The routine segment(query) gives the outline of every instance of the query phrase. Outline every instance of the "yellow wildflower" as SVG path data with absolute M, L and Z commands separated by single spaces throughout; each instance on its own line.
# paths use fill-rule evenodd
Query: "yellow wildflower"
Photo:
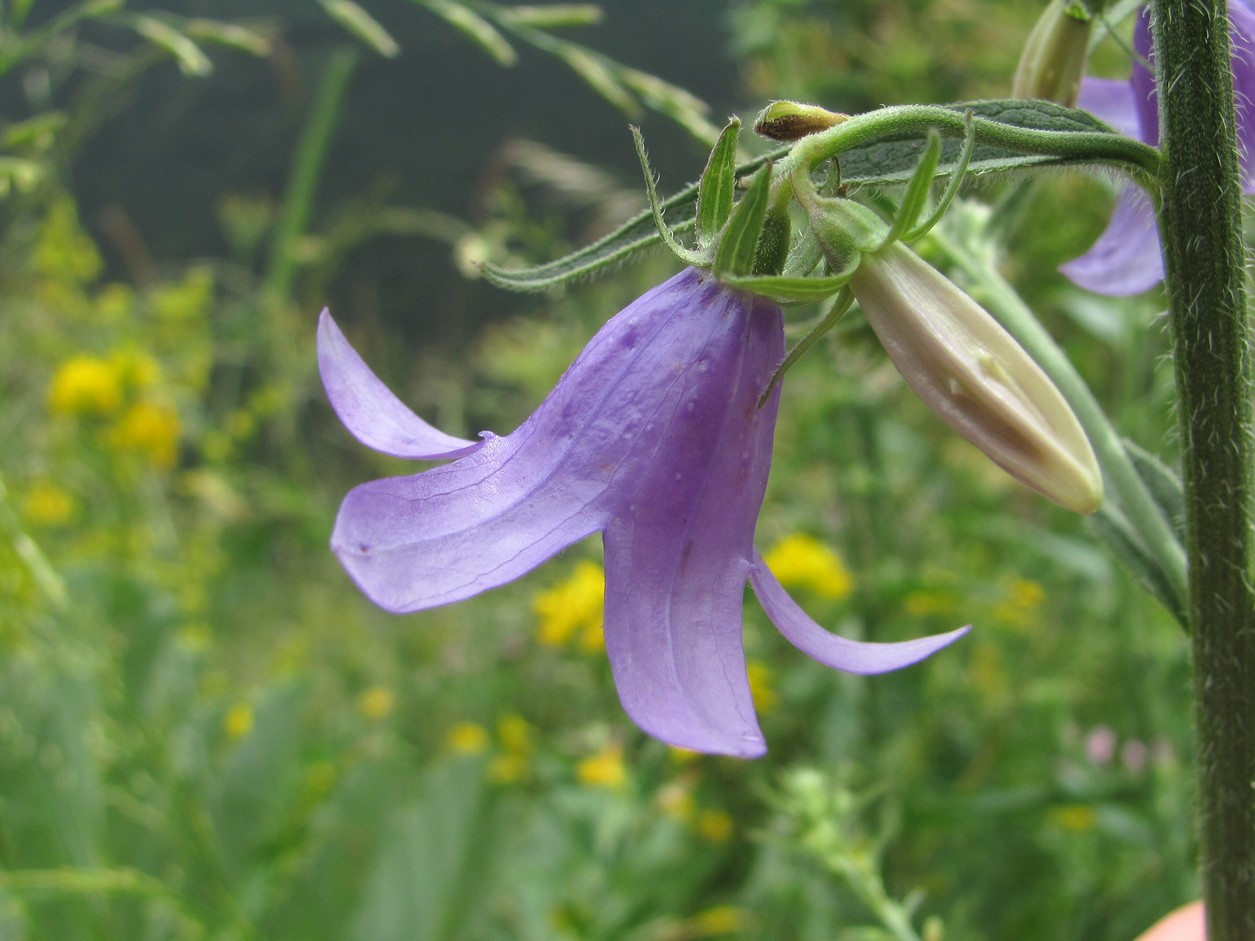
M 954 614 L 958 607 L 958 599 L 954 593 L 943 589 L 926 589 L 909 592 L 904 601 L 904 609 L 906 613 L 915 617 L 923 617 L 932 615 L 941 616 Z
M 656 794 L 655 801 L 665 815 L 677 821 L 686 822 L 692 820 L 695 812 L 695 801 L 690 787 L 686 782 L 676 781 L 663 786 Z
M 576 777 L 585 786 L 617 789 L 623 787 L 627 781 L 627 773 L 622 754 L 622 747 L 617 743 L 609 743 L 596 753 L 580 761 L 576 768 Z
M 519 715 L 510 712 L 498 720 L 497 732 L 498 738 L 504 748 L 508 751 L 524 753 L 530 753 L 533 747 L 531 725 Z
M 693 932 L 695 937 L 708 937 L 740 931 L 745 925 L 745 914 L 743 910 L 735 906 L 726 905 L 713 907 L 703 911 L 692 919 Z
M 122 405 L 122 388 L 116 368 L 105 360 L 90 355 L 78 355 L 67 360 L 58 367 L 51 380 L 48 391 L 49 406 L 54 413 L 67 415 L 84 414 L 106 415 L 115 411 Z
M 115 351 L 110 356 L 108 362 L 112 367 L 121 384 L 130 389 L 140 390 L 148 388 L 157 383 L 161 376 L 160 366 L 152 356 L 142 351 L 129 349 Z
M 1039 582 L 1021 578 L 1012 578 L 1007 586 L 1004 599 L 995 608 L 993 613 L 996 620 L 1012 628 L 1023 630 L 1032 626 L 1046 598 L 1045 590 Z
M 239 740 L 249 735 L 254 725 L 254 711 L 249 703 L 239 702 L 230 707 L 223 718 L 223 729 L 227 737 L 232 740 Z
M 75 502 L 71 494 L 58 485 L 50 481 L 38 481 L 32 485 L 25 495 L 22 502 L 22 515 L 31 522 L 38 525 L 51 526 L 61 525 L 69 521 L 74 514 Z
M 168 469 L 175 464 L 180 428 L 177 413 L 169 407 L 141 401 L 131 406 L 117 423 L 109 431 L 105 442 L 117 452 L 133 452 L 141 454 L 157 469 Z
M 496 756 L 489 765 L 488 774 L 490 780 L 499 783 L 514 783 L 526 777 L 530 767 L 530 759 L 533 748 L 531 724 L 516 714 L 510 713 L 501 717 L 497 725 L 497 736 L 502 748 L 502 753 Z
M 357 706 L 360 713 L 366 718 L 372 720 L 379 720 L 388 716 L 394 708 L 395 698 L 393 693 L 390 689 L 380 686 L 373 686 L 361 692 L 357 700 Z
M 731 815 L 724 810 L 716 809 L 705 809 L 698 814 L 695 824 L 696 831 L 702 838 L 715 843 L 724 843 L 731 837 L 734 825 Z
M 760 661 L 750 660 L 747 665 L 748 679 L 754 703 L 760 713 L 770 713 L 778 703 L 778 695 L 774 686 L 774 674 L 772 670 Z
M 479 754 L 487 749 L 489 737 L 487 732 L 482 725 L 468 721 L 463 721 L 454 724 L 445 735 L 445 745 L 452 751 L 462 754 Z
M 532 604 L 540 622 L 538 636 L 541 643 L 555 647 L 562 646 L 578 638 L 581 647 L 591 652 L 603 647 L 604 572 L 598 563 L 585 560 L 578 563 L 568 579 L 537 595 Z
M 853 579 L 839 555 L 814 537 L 801 533 L 788 536 L 776 543 L 764 556 L 765 562 L 783 586 L 807 590 L 821 597 L 836 600 L 848 597 L 853 589 Z
M 1053 808 L 1050 812 L 1049 816 L 1052 822 L 1064 829 L 1076 832 L 1087 832 L 1093 829 L 1097 823 L 1097 812 L 1093 806 L 1084 804 L 1070 804 Z

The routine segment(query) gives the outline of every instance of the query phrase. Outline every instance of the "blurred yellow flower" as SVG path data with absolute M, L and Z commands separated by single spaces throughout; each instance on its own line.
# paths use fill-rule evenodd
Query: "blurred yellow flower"
M 390 689 L 380 686 L 373 686 L 361 692 L 358 697 L 357 702 L 358 711 L 366 718 L 372 720 L 379 720 L 387 717 L 393 711 L 395 700 L 394 694 Z
M 223 729 L 227 737 L 232 740 L 239 740 L 249 735 L 254 725 L 254 712 L 251 704 L 240 702 L 232 705 L 225 714 L 223 721 Z
M 502 745 L 507 751 L 529 753 L 533 746 L 531 725 L 519 715 L 512 713 L 507 713 L 498 720 L 497 731 L 498 738 Z
M 944 589 L 926 589 L 910 592 L 904 599 L 904 609 L 907 614 L 917 617 L 935 615 L 939 616 L 952 614 L 958 609 L 958 598 L 954 593 Z
M 111 354 L 108 361 L 121 384 L 130 389 L 141 390 L 153 386 L 160 379 L 161 369 L 156 360 L 146 352 L 130 349 L 122 349 Z
M 532 726 L 518 714 L 506 713 L 497 722 L 497 737 L 503 752 L 496 756 L 489 765 L 488 772 L 489 779 L 498 783 L 513 783 L 524 779 L 528 774 L 530 767 L 530 758 L 534 747 L 532 739 Z
M 709 908 L 703 911 L 692 919 L 693 936 L 700 937 L 708 937 L 740 931 L 745 925 L 745 915 L 743 910 L 735 906 L 726 905 Z
M 1093 806 L 1082 804 L 1069 804 L 1054 808 L 1050 811 L 1049 816 L 1052 822 L 1064 829 L 1075 832 L 1087 832 L 1093 829 L 1097 823 L 1097 812 Z
M 617 789 L 623 787 L 627 781 L 627 773 L 623 758 L 621 745 L 617 743 L 607 743 L 599 752 L 580 761 L 576 768 L 576 778 L 585 786 Z
M 30 523 L 46 526 L 56 526 L 68 522 L 74 514 L 75 504 L 73 496 L 63 488 L 50 481 L 37 481 L 25 493 L 22 503 L 22 514 Z
M 748 679 L 753 700 L 758 711 L 765 714 L 771 712 L 778 703 L 778 695 L 774 686 L 774 673 L 770 668 L 760 661 L 750 660 L 747 664 Z
M 558 647 L 577 639 L 581 648 L 592 653 L 604 647 L 603 631 L 604 575 L 602 567 L 596 563 L 586 560 L 578 563 L 568 579 L 537 595 L 532 604 L 540 622 L 538 637 L 543 644 Z
M 659 789 L 655 797 L 655 802 L 665 815 L 677 821 L 686 822 L 692 820 L 695 812 L 695 802 L 690 786 L 685 781 L 676 781 L 668 784 Z
M 1045 588 L 1039 583 L 1028 579 L 1012 578 L 1006 586 L 1004 599 L 994 609 L 993 614 L 997 621 L 1010 627 L 1022 630 L 1029 628 L 1035 623 L 1039 612 L 1046 599 Z
M 821 597 L 836 600 L 848 597 L 853 589 L 853 579 L 840 556 L 830 548 L 812 536 L 799 533 L 782 538 L 764 556 L 764 560 L 783 586 L 807 590 Z
M 700 811 L 694 825 L 699 836 L 711 842 L 718 843 L 726 842 L 731 836 L 734 825 L 732 817 L 726 811 L 718 809 L 708 809 Z
M 66 415 L 87 414 L 106 415 L 115 411 L 122 405 L 122 387 L 116 367 L 104 359 L 87 355 L 78 355 L 67 360 L 58 367 L 49 384 L 48 393 L 49 406 L 54 413 Z
M 156 469 L 168 469 L 173 466 L 177 457 L 180 428 L 177 413 L 169 407 L 145 401 L 134 403 L 111 429 L 106 437 L 107 444 L 116 451 L 123 453 L 131 452 L 143 455 Z
M 463 754 L 479 754 L 485 751 L 489 742 L 489 735 L 482 725 L 468 721 L 463 721 L 454 724 L 445 735 L 445 745 L 452 751 Z

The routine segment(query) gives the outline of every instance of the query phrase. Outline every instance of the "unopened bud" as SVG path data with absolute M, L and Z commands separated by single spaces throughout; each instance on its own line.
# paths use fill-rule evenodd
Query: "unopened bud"
M 1049 100 L 1069 107 L 1076 106 L 1088 55 L 1088 47 L 1093 18 L 1076 0 L 1053 0 L 1029 35 L 1013 80 L 1012 97 Z
M 849 284 L 874 332 L 909 385 L 937 415 L 1017 480 L 1063 506 L 1079 513 L 1093 513 L 1102 503 L 1102 477 L 1092 449 L 1075 415 L 1053 383 L 1011 336 L 979 304 L 900 242 L 894 242 L 878 252 L 864 254 Z
M 762 136 L 779 141 L 795 141 L 814 133 L 825 130 L 848 120 L 848 115 L 830 111 L 819 106 L 784 100 L 771 102 L 755 119 L 754 131 Z

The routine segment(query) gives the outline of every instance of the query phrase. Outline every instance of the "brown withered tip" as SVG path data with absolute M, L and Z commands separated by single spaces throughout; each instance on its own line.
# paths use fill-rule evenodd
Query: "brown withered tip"
M 837 125 L 848 119 L 848 115 L 830 111 L 821 107 L 792 101 L 781 100 L 772 102 L 756 116 L 754 131 L 760 135 L 776 141 L 788 142 L 794 141 Z

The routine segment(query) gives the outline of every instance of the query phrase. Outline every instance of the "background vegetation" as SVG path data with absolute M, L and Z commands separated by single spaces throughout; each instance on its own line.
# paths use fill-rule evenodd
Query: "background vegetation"
M 1075 519 L 1002 478 L 915 402 L 856 317 L 788 375 L 760 543 L 810 611 L 843 634 L 892 640 L 974 623 L 963 643 L 910 671 L 868 680 L 831 673 L 789 648 L 749 601 L 745 638 L 770 755 L 754 763 L 676 753 L 636 731 L 619 709 L 601 646 L 599 545 L 582 544 L 520 582 L 453 608 L 397 619 L 377 611 L 353 588 L 325 547 L 340 496 L 355 482 L 410 468 L 357 447 L 324 404 L 314 368 L 313 324 L 328 303 L 369 362 L 424 416 L 454 433 L 510 429 L 536 405 L 600 322 L 675 268 L 659 255 L 557 297 L 508 297 L 472 279 L 476 257 L 541 260 L 595 235 L 644 204 L 624 124 L 642 122 L 666 189 L 698 175 L 712 127 L 781 96 L 842 109 L 1003 94 L 1036 8 L 966 0 L 745 0 L 720 4 L 637 3 L 549 10 L 441 0 L 281 3 L 10 0 L 0 6 L 0 939 L 50 939 L 594 939 L 642 941 L 730 938 L 1126 939 L 1194 893 L 1188 688 L 1185 638 Z M 1100 230 L 1110 202 L 1104 182 L 1062 174 L 1033 184 L 1018 222 L 1000 226 L 1005 270 L 1073 356 L 1124 434 L 1171 458 L 1170 385 L 1157 294 L 1115 304 L 1080 293 L 1055 272 Z M 1123 53 L 1108 41 L 1097 66 L 1119 75 Z M 981 218 L 980 189 L 959 218 Z

